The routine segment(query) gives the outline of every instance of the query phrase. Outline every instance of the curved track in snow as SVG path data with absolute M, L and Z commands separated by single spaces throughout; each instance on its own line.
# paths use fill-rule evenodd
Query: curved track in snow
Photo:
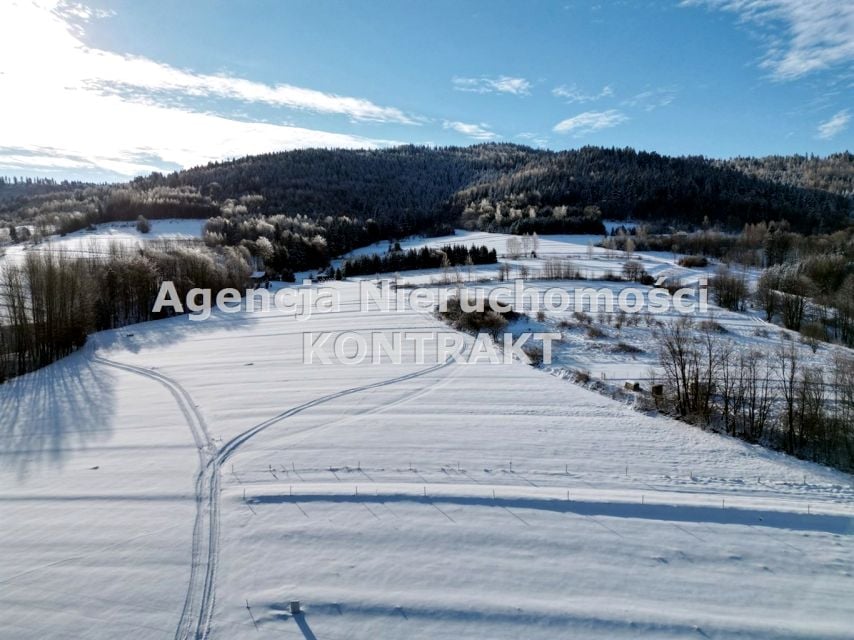
M 345 389 L 319 397 L 286 410 L 236 435 L 218 449 L 213 444 L 203 417 L 189 394 L 177 381 L 151 369 L 130 365 L 94 355 L 95 362 L 142 376 L 160 383 L 168 389 L 179 406 L 191 431 L 198 450 L 200 465 L 195 484 L 196 515 L 193 532 L 191 572 L 184 604 L 175 634 L 175 640 L 202 640 L 208 637 L 215 603 L 215 587 L 219 552 L 221 467 L 244 444 L 256 435 L 288 418 L 320 405 L 343 397 L 421 377 L 448 366 L 451 360 L 424 368 L 407 374 Z M 314 429 L 326 426 L 318 425 Z
M 175 380 L 152 370 L 107 359 L 96 355 L 92 359 L 98 363 L 142 376 L 160 383 L 168 389 L 178 405 L 190 429 L 198 451 L 199 459 L 199 469 L 196 476 L 195 487 L 196 516 L 194 520 L 189 583 L 179 623 L 175 635 L 176 640 L 193 637 L 191 634 L 196 620 L 197 600 L 205 574 L 200 570 L 211 554 L 210 543 L 211 511 L 205 499 L 209 492 L 210 476 L 207 470 L 215 454 L 215 447 L 211 439 L 204 419 L 187 391 Z

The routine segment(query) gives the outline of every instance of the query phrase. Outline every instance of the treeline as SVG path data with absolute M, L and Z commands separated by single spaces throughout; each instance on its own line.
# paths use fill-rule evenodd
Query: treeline
M 509 233 L 519 235 L 548 234 L 587 234 L 604 235 L 606 230 L 601 220 L 601 212 L 598 207 L 590 206 L 584 208 L 563 206 L 528 207 L 520 208 L 500 202 L 494 203 L 486 198 L 481 201 L 467 205 L 461 215 L 460 221 L 463 227 L 483 231 Z
M 714 333 L 714 329 L 696 327 L 686 318 L 658 328 L 656 335 L 660 343 L 659 360 L 662 367 L 665 393 L 659 400 L 659 407 L 686 421 L 720 430 L 753 443 L 760 443 L 796 456 L 846 469 L 854 469 L 854 357 L 838 352 L 829 367 L 822 369 L 804 360 L 795 342 L 783 342 L 775 352 L 766 353 L 756 350 L 742 351 L 731 341 Z
M 605 218 L 668 221 L 682 228 L 699 225 L 706 219 L 730 229 L 739 229 L 746 223 L 785 219 L 798 231 L 809 233 L 832 231 L 848 225 L 852 205 L 850 189 L 837 193 L 772 181 L 701 157 L 671 157 L 628 149 L 584 147 L 577 150 L 535 153 L 526 164 L 497 175 L 487 176 L 453 195 L 453 210 L 461 215 L 469 208 L 483 202 L 536 213 L 546 207 L 597 207 Z M 854 179 L 850 167 L 854 162 L 850 156 L 832 160 L 846 167 L 836 173 L 845 184 L 854 185 Z
M 426 248 L 392 251 L 384 255 L 374 254 L 355 257 L 345 261 L 340 269 L 344 277 L 430 268 L 440 268 L 467 265 L 497 264 L 497 254 L 495 250 L 482 246 L 446 245 L 438 249 Z
M 316 219 L 301 215 L 287 216 L 282 214 L 269 216 L 252 212 L 262 200 L 257 197 L 250 200 L 245 197 L 239 201 L 227 201 L 218 216 L 209 219 L 205 226 L 203 240 L 210 246 L 229 246 L 242 247 L 252 256 L 258 258 L 267 270 L 286 279 L 295 271 L 322 268 L 328 265 L 331 258 L 348 252 L 358 247 L 371 244 L 386 238 L 375 221 L 341 216 Z
M 780 323 L 789 329 L 801 332 L 806 339 L 826 341 L 835 339 L 854 347 L 854 264 L 840 254 L 810 255 L 805 259 L 770 267 L 762 272 L 756 286 L 754 301 L 756 308 L 761 309 L 767 321 Z
M 133 250 L 115 246 L 100 254 L 82 258 L 51 251 L 30 251 L 22 264 L 6 264 L 0 273 L 0 380 L 40 368 L 82 347 L 89 333 L 159 318 L 151 310 L 162 282 L 172 280 L 182 300 L 193 287 L 210 288 L 215 293 L 226 287 L 245 288 L 249 274 L 248 255 L 241 250 L 230 248 L 216 253 L 199 246 L 166 243 Z
M 802 340 L 816 350 L 819 342 L 837 342 L 854 348 L 854 267 L 838 255 L 813 256 L 803 261 L 772 266 L 762 272 L 752 292 L 742 273 L 723 269 L 709 281 L 713 301 L 723 307 L 740 312 L 751 306 L 762 313 L 765 320 L 800 333 Z
M 191 187 L 172 188 L 160 187 L 144 190 L 123 186 L 101 186 L 65 191 L 53 191 L 29 197 L 22 204 L 19 199 L 0 201 L 0 216 L 8 220 L 3 225 L 18 232 L 18 226 L 25 222 L 34 228 L 36 240 L 55 233 L 63 235 L 87 228 L 100 223 L 120 221 L 135 221 L 141 216 L 147 219 L 204 219 L 220 214 L 220 206 Z M 31 233 L 27 230 L 25 234 L 29 237 Z
M 733 168 L 743 173 L 776 183 L 811 189 L 818 189 L 850 197 L 854 195 L 854 154 L 847 152 L 832 154 L 824 158 L 812 155 L 770 156 L 760 158 L 746 157 L 738 157 L 726 160 L 714 161 L 717 165 Z
M 837 341 L 849 346 L 854 346 L 854 267 L 842 257 L 837 255 L 811 256 L 803 261 L 772 266 L 762 272 L 752 291 L 743 272 L 722 268 L 708 281 L 712 301 L 718 305 L 733 311 L 744 311 L 750 306 L 762 313 L 766 322 L 778 323 L 788 329 L 800 332 L 803 340 L 815 350 L 819 341 Z
M 31 197 L 62 191 L 67 192 L 93 187 L 91 183 L 64 180 L 58 181 L 52 178 L 40 177 L 27 177 L 19 178 L 15 176 L 0 176 L 0 205 L 5 201 L 13 201 L 24 202 Z
M 627 233 L 617 233 L 604 239 L 602 245 L 607 248 L 621 250 L 660 251 L 711 257 L 726 263 L 736 263 L 748 266 L 763 267 L 795 261 L 811 256 L 832 254 L 845 256 L 848 260 L 854 260 L 854 225 L 832 233 L 806 235 L 793 231 L 787 221 L 775 221 L 744 225 L 738 233 L 725 232 L 711 226 L 707 219 L 703 229 L 691 232 L 663 232 L 655 229 L 656 225 L 642 225 Z
M 164 176 L 156 174 L 138 182 L 142 186 L 192 186 L 217 199 L 234 198 L 249 194 L 260 194 L 266 203 L 262 213 L 302 214 L 315 218 L 344 215 L 373 220 L 381 227 L 389 226 L 394 230 L 385 237 L 402 237 L 427 230 L 437 223 L 455 221 L 447 205 L 453 194 L 479 178 L 502 173 L 519 167 L 538 151 L 510 144 L 489 144 L 466 147 L 421 147 L 409 145 L 379 150 L 340 150 L 306 149 L 253 156 L 229 162 L 214 163 Z
M 591 147 L 555 152 L 508 144 L 485 144 L 468 147 L 435 148 L 407 146 L 378 150 L 333 150 L 309 149 L 260 155 L 167 174 L 155 173 L 123 185 L 0 185 L 0 218 L 7 222 L 28 223 L 40 216 L 59 215 L 64 229 L 110 219 L 210 217 L 228 200 L 261 197 L 254 213 L 302 215 L 318 221 L 329 216 L 373 221 L 385 239 L 445 229 L 462 221 L 467 227 L 525 233 L 599 233 L 598 218 L 668 221 L 680 228 L 698 227 L 706 220 L 732 230 L 763 221 L 787 220 L 793 230 L 805 233 L 829 232 L 849 225 L 854 187 L 854 157 L 846 153 L 822 159 L 737 159 L 728 163 L 697 157 L 672 157 L 626 149 Z M 63 220 L 75 212 L 81 214 L 82 220 Z
M 690 254 L 678 262 L 690 268 L 706 267 L 705 256 L 717 258 L 723 264 L 709 281 L 710 297 L 718 305 L 734 311 L 743 311 L 751 307 L 762 312 L 766 321 L 778 323 L 787 328 L 800 332 L 807 341 L 838 341 L 854 347 L 854 227 L 826 235 L 805 236 L 790 231 L 786 223 L 746 225 L 740 234 L 728 234 L 710 229 L 689 233 L 651 235 L 643 225 L 633 233 L 607 237 L 602 244 L 607 248 L 628 251 L 667 251 Z M 753 288 L 743 268 L 737 265 L 757 267 L 765 266 Z

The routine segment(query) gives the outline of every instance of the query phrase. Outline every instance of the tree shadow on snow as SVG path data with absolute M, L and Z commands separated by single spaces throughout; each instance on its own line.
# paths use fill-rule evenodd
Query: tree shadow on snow
M 111 373 L 103 367 L 93 364 L 81 350 L 46 367 L 10 380 L 0 386 L 0 469 L 15 469 L 19 475 L 25 475 L 30 468 L 47 463 L 61 463 L 68 450 L 83 448 L 95 442 L 108 440 L 111 436 L 115 400 Z

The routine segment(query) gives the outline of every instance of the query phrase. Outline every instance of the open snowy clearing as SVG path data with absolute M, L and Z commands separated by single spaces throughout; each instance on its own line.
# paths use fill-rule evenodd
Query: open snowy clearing
M 666 323 L 683 315 L 674 310 L 650 313 L 647 298 L 641 308 L 642 321 L 635 324 L 614 322 L 618 311 L 617 302 L 620 292 L 628 287 L 648 292 L 651 287 L 627 282 L 612 282 L 594 279 L 568 280 L 539 280 L 538 276 L 549 259 L 567 260 L 587 278 L 600 278 L 605 274 L 619 275 L 627 259 L 636 260 L 652 277 L 677 280 L 685 287 L 695 289 L 700 279 L 712 277 L 720 265 L 711 264 L 703 268 L 687 268 L 676 264 L 681 255 L 661 252 L 635 252 L 631 255 L 594 246 L 603 238 L 597 236 L 549 235 L 540 237 L 537 258 L 510 259 L 503 255 L 510 235 L 457 230 L 455 235 L 436 238 L 408 238 L 401 242 L 402 249 L 426 247 L 438 248 L 450 244 L 473 246 L 484 245 L 500 254 L 499 264 L 452 268 L 450 274 L 437 269 L 402 272 L 396 279 L 400 285 L 445 287 L 444 282 L 448 277 L 460 279 L 456 286 L 464 287 L 472 297 L 481 296 L 486 300 L 490 291 L 499 286 L 513 287 L 514 282 L 499 282 L 499 265 L 509 265 L 511 281 L 520 278 L 520 267 L 530 274 L 524 278 L 525 289 L 536 293 L 542 303 L 548 290 L 557 288 L 567 291 L 567 310 L 546 311 L 544 321 L 538 322 L 532 305 L 526 301 L 524 308 L 516 307 L 516 311 L 526 311 L 528 316 L 510 328 L 515 332 L 544 331 L 561 333 L 561 341 L 553 345 L 554 358 L 549 368 L 557 376 L 566 376 L 575 371 L 583 371 L 595 379 L 618 383 L 636 381 L 648 385 L 654 375 L 660 372 L 654 329 L 646 320 Z M 709 297 L 707 309 L 689 315 L 697 323 L 707 322 L 717 326 L 721 338 L 732 342 L 736 349 L 772 354 L 783 344 L 794 343 L 801 360 L 817 367 L 827 367 L 836 350 L 848 350 L 838 345 L 818 344 L 815 352 L 800 342 L 800 334 L 764 321 L 756 311 L 735 312 L 716 306 Z M 576 298 L 581 299 L 581 307 L 603 334 L 593 338 L 585 333 L 586 327 L 575 318 Z M 583 289 L 611 290 L 615 308 L 609 310 L 601 297 L 581 293 Z M 360 249 L 348 255 L 386 253 L 389 243 L 378 243 Z M 738 271 L 751 286 L 758 276 L 758 269 L 738 267 Z M 699 303 L 699 295 L 695 292 L 686 301 Z
M 0 634 L 18 638 L 78 637 L 515 638 L 586 637 L 847 638 L 854 618 L 854 494 L 850 476 L 634 410 L 525 365 L 451 364 L 407 358 L 402 364 L 302 364 L 303 332 L 447 330 L 427 314 L 363 312 L 356 307 L 357 284 L 336 283 L 345 303 L 339 311 L 301 322 L 278 311 L 220 315 L 198 324 L 181 317 L 96 335 L 85 351 L 0 387 Z M 306 614 L 291 617 L 285 605 L 294 598 L 302 601 Z
M 106 252 L 113 243 L 126 248 L 134 248 L 153 241 L 189 240 L 201 238 L 206 220 L 163 219 L 150 221 L 151 229 L 149 233 L 143 234 L 136 230 L 136 222 L 113 222 L 96 225 L 94 230 L 83 230 L 70 233 L 65 236 L 53 235 L 38 244 L 22 243 L 0 247 L 0 268 L 6 260 L 14 263 L 22 262 L 28 251 L 61 252 L 71 257 L 83 257 Z

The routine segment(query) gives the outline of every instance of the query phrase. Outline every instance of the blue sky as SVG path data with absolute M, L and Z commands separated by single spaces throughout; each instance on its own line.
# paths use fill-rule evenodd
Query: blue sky
M 700 154 L 716 157 L 796 153 L 824 154 L 854 148 L 854 3 L 837 0 L 736 0 L 575 2 L 317 1 L 118 1 L 4 0 L 0 9 L 0 95 L 16 97 L 0 103 L 0 174 L 114 179 L 247 154 L 309 146 L 378 147 L 399 143 L 442 145 L 502 140 L 560 150 L 584 145 L 627 146 L 670 154 Z

